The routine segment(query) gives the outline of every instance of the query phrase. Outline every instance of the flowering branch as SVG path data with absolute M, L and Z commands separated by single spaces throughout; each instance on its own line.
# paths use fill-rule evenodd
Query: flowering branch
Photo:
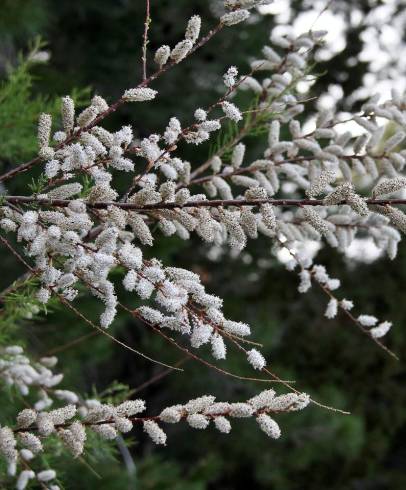
M 323 266 L 316 265 L 311 268 L 306 268 L 302 262 L 300 256 L 290 247 L 285 243 L 278 239 L 280 247 L 287 251 L 294 261 L 301 269 L 300 276 L 301 282 L 299 288 L 299 292 L 304 293 L 311 287 L 311 279 L 314 279 L 323 292 L 330 298 L 326 311 L 325 316 L 330 319 L 336 316 L 338 308 L 367 336 L 389 355 L 399 362 L 398 356 L 382 343 L 378 338 L 384 335 L 383 330 L 388 331 L 391 326 L 388 322 L 384 322 L 375 329 L 369 330 L 365 327 L 370 327 L 375 325 L 377 321 L 374 317 L 367 315 L 361 315 L 357 319 L 350 311 L 354 306 L 353 302 L 348 300 L 339 301 L 332 291 L 340 285 L 339 281 L 334 279 L 330 279 Z
M 265 204 L 284 207 L 321 206 L 325 205 L 325 201 L 321 199 L 277 199 L 268 198 L 264 199 L 219 199 L 195 201 L 189 201 L 184 203 L 168 202 L 163 202 L 152 204 L 139 205 L 127 202 L 116 202 L 112 201 L 106 202 L 101 201 L 95 202 L 82 201 L 89 209 L 106 209 L 110 207 L 115 207 L 126 210 L 146 211 L 148 210 L 194 208 L 205 207 L 220 207 L 233 206 L 237 207 L 248 206 L 256 207 Z M 15 204 L 34 204 L 43 205 L 51 207 L 68 207 L 72 200 L 64 199 L 52 199 L 33 196 L 2 196 L 4 202 Z M 376 206 L 406 205 L 406 199 L 383 199 L 369 198 L 364 200 L 367 205 Z M 344 200 L 333 205 L 348 205 L 350 201 Z
M 208 292 L 199 274 L 182 268 L 167 266 L 147 252 L 160 234 L 188 240 L 194 232 L 204 241 L 212 258 L 229 252 L 235 258 L 254 240 L 262 238 L 271 241 L 274 251 L 288 250 L 292 258 L 287 264 L 289 270 L 299 266 L 299 292 L 304 293 L 316 282 L 328 297 L 325 318 L 334 318 L 340 309 L 360 330 L 393 357 L 397 357 L 380 340 L 391 329 L 391 323 L 369 315 L 352 315 L 353 301 L 337 298 L 332 292 L 340 286 L 308 250 L 309 242 L 323 243 L 344 253 L 357 236 L 368 236 L 390 259 L 395 259 L 402 232 L 406 234 L 406 215 L 399 206 L 406 205 L 405 149 L 406 98 L 394 91 L 390 100 L 381 104 L 375 96 L 362 107 L 360 112 L 346 119 L 361 128 L 360 136 L 341 131 L 342 118 L 326 110 L 303 118 L 308 100 L 298 89 L 298 82 L 312 82 L 313 54 L 323 42 L 324 32 L 312 31 L 298 36 L 271 34 L 270 43 L 262 49 L 262 59 L 253 61 L 247 75 L 239 76 L 237 67 L 231 65 L 223 76 L 225 93 L 205 109 L 199 107 L 194 111 L 194 122 L 183 128 L 180 120 L 172 116 L 162 134 L 153 133 L 138 142 L 130 125 L 112 133 L 98 124 L 127 102 L 151 102 L 158 93 L 148 86 L 165 72 L 191 55 L 222 29 L 248 19 L 250 9 L 268 2 L 264 0 L 224 0 L 226 11 L 216 26 L 200 39 L 201 19 L 195 15 L 189 19 L 183 39 L 173 47 L 162 45 L 153 56 L 159 69 L 147 76 L 147 46 L 151 18 L 150 0 L 146 0 L 146 14 L 142 46 L 142 81 L 110 105 L 100 96 L 94 96 L 89 106 L 77 115 L 71 97 L 61 99 L 62 128 L 52 134 L 52 117 L 41 113 L 38 126 L 38 156 L 0 176 L 0 183 L 42 164 L 44 168 L 37 185 L 31 187 L 31 195 L 2 195 L 0 201 L 0 229 L 14 237 L 17 245 L 0 235 L 0 241 L 28 270 L 27 276 L 4 290 L 0 297 L 6 308 L 8 297 L 33 278 L 35 291 L 31 300 L 44 308 L 54 297 L 94 331 L 50 351 L 58 352 L 100 334 L 134 353 L 167 368 L 140 388 L 180 368 L 189 359 L 233 379 L 265 383 L 274 382 L 290 391 L 280 396 L 270 389 L 243 403 L 216 402 L 210 394 L 163 410 L 158 416 L 138 416 L 145 408 L 144 400 L 129 400 L 116 406 L 81 398 L 71 391 L 54 389 L 63 377 L 51 371 L 57 358 L 47 356 L 35 362 L 24 356 L 20 346 L 0 347 L 0 376 L 19 388 L 23 396 L 34 389 L 40 394 L 37 403 L 18 414 L 16 427 L 0 427 L 0 454 L 6 459 L 10 476 L 16 475 L 18 463 L 21 469 L 16 488 L 23 490 L 34 477 L 44 489 L 56 476 L 53 469 L 35 473 L 27 462 L 43 450 L 43 442 L 51 435 L 66 446 L 75 458 L 83 453 L 87 430 L 112 440 L 138 423 L 156 444 L 166 444 L 166 435 L 159 424 L 186 421 L 192 428 L 205 429 L 212 421 L 220 432 L 230 432 L 230 418 L 254 417 L 262 430 L 275 440 L 280 434 L 279 424 L 269 415 L 299 410 L 310 404 L 345 414 L 349 413 L 321 403 L 291 386 L 293 382 L 279 378 L 261 351 L 262 345 L 245 338 L 252 332 L 248 324 L 225 317 L 222 299 Z M 107 331 L 121 310 L 186 356 L 173 366 L 158 361 L 122 342 Z M 216 364 L 225 360 L 230 346 L 238 350 L 262 377 L 243 377 Z M 182 145 L 199 145 L 212 139 L 216 133 L 221 135 L 210 156 L 199 166 L 181 158 Z M 77 308 L 74 300 L 83 289 L 104 305 L 98 320 L 92 321 Z M 262 158 L 247 163 L 246 137 L 266 134 Z M 233 97 L 243 90 L 252 93 L 252 104 L 244 112 Z M 116 172 L 128 172 L 128 189 L 124 194 L 116 185 Z M 124 304 L 117 284 L 119 276 L 125 291 L 135 296 L 134 303 Z M 215 364 L 194 352 L 202 346 L 210 347 Z M 394 126 L 394 136 L 386 137 L 382 119 Z M 50 411 L 51 404 L 57 400 L 65 405 Z M 359 180 L 363 184 L 362 197 L 357 190 Z M 304 132 L 302 120 L 312 127 Z M 190 343 L 192 350 L 175 334 Z
M 126 98 L 122 96 L 113 103 L 106 109 L 99 114 L 92 122 L 74 131 L 67 139 L 55 146 L 54 151 L 60 150 L 62 149 L 79 138 L 81 134 L 89 131 L 108 116 L 116 111 L 127 102 Z M 25 173 L 33 167 L 39 164 L 43 161 L 43 157 L 39 156 L 23 164 L 22 164 L 0 176 L 0 182 L 2 182 L 10 179 L 21 173 Z M 149 84 L 180 62 L 176 59 L 172 59 L 158 70 L 138 84 L 136 89 L 141 89 L 149 86 Z M 212 37 L 222 30 L 224 24 L 220 22 L 187 53 L 185 57 L 189 56 L 210 41 Z

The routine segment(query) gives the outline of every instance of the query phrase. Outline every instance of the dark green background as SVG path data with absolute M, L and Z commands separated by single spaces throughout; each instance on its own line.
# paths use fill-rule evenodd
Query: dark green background
M 182 424 L 168 428 L 168 447 L 156 448 L 138 431 L 134 431 L 131 451 L 137 474 L 129 479 L 119 453 L 115 462 L 97 450 L 87 460 L 104 477 L 101 481 L 86 466 L 62 457 L 54 463 L 65 476 L 66 488 L 213 490 L 265 489 L 286 490 L 401 490 L 406 488 L 405 460 L 406 456 L 406 392 L 404 388 L 405 313 L 404 292 L 406 252 L 402 246 L 396 263 L 384 258 L 369 266 L 350 263 L 330 249 L 322 250 L 319 261 L 327 266 L 332 276 L 342 279 L 341 295 L 355 300 L 357 311 L 395 322 L 387 341 L 402 359 L 398 364 L 381 351 L 342 316 L 330 322 L 323 317 L 326 300 L 316 288 L 304 296 L 297 293 L 297 276 L 288 272 L 272 257 L 268 241 L 250 242 L 251 265 L 225 257 L 219 264 L 205 259 L 205 248 L 194 238 L 189 244 L 174 239 L 159 240 L 149 255 L 161 257 L 166 264 L 181 265 L 200 272 L 208 289 L 224 298 L 227 316 L 251 323 L 255 338 L 262 343 L 273 370 L 286 379 L 297 379 L 297 386 L 321 401 L 353 412 L 349 417 L 311 407 L 299 414 L 282 415 L 278 419 L 284 435 L 277 442 L 267 438 L 251 420 L 234 422 L 232 433 L 226 437 L 211 428 L 201 433 Z M 7 63 L 15 64 L 17 55 L 37 33 L 47 41 L 52 57 L 48 65 L 35 67 L 34 94 L 52 98 L 69 92 L 75 87 L 89 87 L 111 101 L 140 80 L 140 51 L 144 13 L 144 1 L 86 0 L 76 1 L 4 0 L 0 1 L 0 69 L 5 77 Z M 196 55 L 153 85 L 161 93 L 154 105 L 127 106 L 105 123 L 112 129 L 131 122 L 137 129 L 139 137 L 163 130 L 170 116 L 177 115 L 185 123 L 190 120 L 195 107 L 209 105 L 221 91 L 221 76 L 232 63 L 243 72 L 267 41 L 274 20 L 269 16 L 222 33 Z M 106 338 L 94 337 L 60 354 L 60 367 L 66 374 L 64 385 L 84 393 L 101 392 L 116 379 L 135 388 L 162 370 L 109 343 Z M 213 393 L 220 399 L 245 400 L 263 387 L 222 377 L 189 361 L 183 374 L 172 374 L 140 392 L 152 415 L 169 404 L 180 403 L 200 394 Z M 151 51 L 163 43 L 174 45 L 182 36 L 188 18 L 195 13 L 202 15 L 204 31 L 217 22 L 207 0 L 152 0 Z M 35 324 L 24 323 L 19 331 L 34 352 L 43 353 L 89 332 L 70 312 L 58 309 Z M 317 70 L 327 72 L 312 90 L 315 96 L 329 85 L 345 78 L 343 86 L 347 95 L 359 86 L 368 66 L 360 63 L 349 71 L 346 60 L 360 51 L 359 30 L 347 30 L 347 49 Z M 182 355 L 122 314 L 112 330 L 121 340 L 166 362 L 176 362 Z M 5 287 L 23 271 L 2 249 L 1 286 Z M 226 368 L 250 375 L 250 370 L 238 354 L 231 352 Z M 204 146 L 192 150 L 181 148 L 181 155 L 197 163 L 204 161 L 208 148 Z M 78 304 L 90 318 L 100 310 L 96 302 L 83 295 Z M 348 14 L 355 3 L 368 13 L 368 2 L 334 2 L 335 7 Z M 20 126 L 1 128 L 1 138 L 14 137 Z M 248 139 L 249 150 L 253 155 L 261 149 L 262 140 Z M 0 156 L 5 168 L 20 162 L 17 158 Z M 24 192 L 25 179 L 10 185 L 9 190 Z M 307 8 L 303 1 L 292 2 L 296 12 Z M 262 256 L 268 260 L 268 267 L 258 270 L 258 261 Z M 126 304 L 137 304 L 128 296 Z M 35 120 L 29 122 L 35 134 Z

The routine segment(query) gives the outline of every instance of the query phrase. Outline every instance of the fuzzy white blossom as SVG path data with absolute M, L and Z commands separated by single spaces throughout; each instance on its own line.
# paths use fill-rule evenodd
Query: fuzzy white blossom
M 224 101 L 221 105 L 225 115 L 231 120 L 235 122 L 239 122 L 242 118 L 242 115 L 240 111 L 236 105 L 227 101 Z
M 370 315 L 360 315 L 357 319 L 362 326 L 369 327 L 375 326 L 378 321 L 379 320 L 375 317 Z
M 305 216 L 309 222 L 315 229 L 317 231 L 323 235 L 328 235 L 330 231 L 330 229 L 326 221 L 322 219 L 322 218 L 311 206 L 307 206 L 304 208 L 304 212 Z
M 279 426 L 276 421 L 266 414 L 260 414 L 256 419 L 260 428 L 264 432 L 270 437 L 274 439 L 278 439 L 281 435 L 281 431 Z
M 249 326 L 246 324 L 242 322 L 237 322 L 229 320 L 227 320 L 223 323 L 223 327 L 226 332 L 242 337 L 250 335 L 251 331 Z
M 214 422 L 216 428 L 221 432 L 227 434 L 231 431 L 231 425 L 228 419 L 222 416 L 218 417 L 215 417 Z
M 165 65 L 168 61 L 170 54 L 171 51 L 169 46 L 165 45 L 159 47 L 155 53 L 154 58 L 155 62 L 161 67 Z
M 189 40 L 193 43 L 195 43 L 198 38 L 200 33 L 201 23 L 201 17 L 197 15 L 194 15 L 189 19 L 185 34 L 185 38 Z
M 254 369 L 261 370 L 266 366 L 266 362 L 264 357 L 263 356 L 259 351 L 255 349 L 251 349 L 248 353 L 247 355 L 248 361 L 254 368 Z
M 186 40 L 181 41 L 175 46 L 171 52 L 170 57 L 175 63 L 179 63 L 181 61 L 188 55 L 191 50 L 193 46 L 193 42 L 188 39 L 184 39 Z
M 34 471 L 30 470 L 25 470 L 20 473 L 20 474 L 17 480 L 16 487 L 17 490 L 24 490 L 27 486 L 28 485 L 30 480 L 36 477 Z
M 250 14 L 248 10 L 244 9 L 240 9 L 224 14 L 220 19 L 223 24 L 227 26 L 231 26 L 237 24 L 238 24 L 244 21 L 248 18 Z
M 37 134 L 39 149 L 46 148 L 49 146 L 50 135 L 51 133 L 52 119 L 51 115 L 43 113 L 39 116 L 38 129 L 38 136 Z
M 197 429 L 205 429 L 209 425 L 209 421 L 204 415 L 200 414 L 191 414 L 186 419 L 188 423 L 192 428 Z
M 56 476 L 56 474 L 54 470 L 46 470 L 39 472 L 37 475 L 37 479 L 40 481 L 47 482 L 55 478 Z
M 334 319 L 332 318 L 336 317 L 338 310 L 338 303 L 336 299 L 334 298 L 330 299 L 325 312 L 325 316 L 329 319 Z
M 372 190 L 372 195 L 375 197 L 383 196 L 389 194 L 396 192 L 406 187 L 406 178 L 402 177 L 391 179 L 385 179 L 376 185 Z
M 68 96 L 62 98 L 62 106 L 61 110 L 62 114 L 62 121 L 65 132 L 69 132 L 73 129 L 74 125 L 75 109 L 74 102 L 72 98 Z
M 236 78 L 238 75 L 238 71 L 236 67 L 235 66 L 231 66 L 227 71 L 223 77 L 224 82 L 225 86 L 229 88 L 233 87 L 236 83 Z
M 157 423 L 151 420 L 148 420 L 143 423 L 144 430 L 155 444 L 160 445 L 166 445 L 166 440 L 167 438 L 165 432 L 161 429 Z
M 153 100 L 157 96 L 157 91 L 149 88 L 143 87 L 135 88 L 126 90 L 123 95 L 123 99 L 130 102 L 141 102 Z
M 369 332 L 373 338 L 378 339 L 386 335 L 391 328 L 393 323 L 386 321 L 382 322 L 378 326 L 371 328 Z

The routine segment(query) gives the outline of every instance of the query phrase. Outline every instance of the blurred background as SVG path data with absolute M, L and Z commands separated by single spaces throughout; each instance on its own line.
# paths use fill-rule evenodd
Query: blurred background
M 184 266 L 198 272 L 209 291 L 224 298 L 226 316 L 249 323 L 274 371 L 282 378 L 297 380 L 297 386 L 323 402 L 352 412 L 346 417 L 311 406 L 300 414 L 282 414 L 278 419 L 284 435 L 277 441 L 268 439 L 251 420 L 237 422 L 228 437 L 213 430 L 195 431 L 182 424 L 168 428 L 168 447 L 157 448 L 138 431 L 134 431 L 127 450 L 121 442 L 111 452 L 96 446 L 81 462 L 56 456 L 52 464 L 62 475 L 68 475 L 66 488 L 213 490 L 267 489 L 288 490 L 401 490 L 406 488 L 406 419 L 404 302 L 406 271 L 406 249 L 401 247 L 395 263 L 374 253 L 373 245 L 357 242 L 346 257 L 327 247 L 320 251 L 318 262 L 325 264 L 332 276 L 342 279 L 341 295 L 354 300 L 357 312 L 371 314 L 395 324 L 386 342 L 402 359 L 396 364 L 341 316 L 330 322 L 323 317 L 326 301 L 317 288 L 302 296 L 297 291 L 297 280 L 271 252 L 269 242 L 257 240 L 238 258 L 209 253 L 197 238 L 185 243 L 175 238 L 163 238 L 147 254 L 160 257 L 166 265 Z M 213 103 L 222 91 L 222 73 L 235 64 L 243 74 L 268 40 L 272 28 L 302 32 L 312 27 L 329 30 L 326 47 L 319 52 L 318 79 L 309 91 L 317 106 L 336 108 L 343 112 L 356 109 L 374 91 L 388 97 L 391 87 L 405 89 L 406 57 L 405 39 L 406 5 L 403 0 L 337 0 L 317 19 L 327 2 L 277 0 L 251 17 L 249 22 L 223 32 L 194 56 L 152 85 L 161 95 L 153 104 L 128 105 L 106 121 L 108 129 L 131 123 L 140 137 L 164 130 L 168 118 L 175 115 L 184 123 L 191 121 L 195 108 Z M 141 47 L 145 8 L 143 0 L 2 0 L 0 18 L 0 76 L 9 89 L 0 91 L 0 164 L 5 170 L 35 155 L 36 120 L 44 109 L 56 113 L 58 97 L 72 92 L 80 105 L 95 91 L 111 102 L 127 88 L 136 85 L 141 77 Z M 147 400 L 148 412 L 153 415 L 169 404 L 182 403 L 200 394 L 213 393 L 220 400 L 240 401 L 250 397 L 264 387 L 227 378 L 187 360 L 183 365 L 185 372 L 169 374 L 92 332 L 68 311 L 55 305 L 47 315 L 40 314 L 35 321 L 18 321 L 12 326 L 17 338 L 22 335 L 34 354 L 57 353 L 65 379 L 64 386 L 85 394 L 118 398 L 129 391 Z M 173 45 L 182 38 L 186 22 L 192 14 L 202 15 L 204 32 L 215 24 L 223 3 L 215 0 L 151 0 L 150 54 L 163 43 Z M 120 340 L 167 363 L 183 362 L 181 354 L 150 334 L 125 315 L 120 315 L 112 331 Z M 25 53 L 38 35 L 43 39 L 46 62 L 31 64 L 9 88 L 21 53 Z M 24 272 L 12 256 L 2 249 L 0 286 L 2 290 Z M 210 147 L 203 145 L 196 148 L 181 148 L 182 157 L 196 163 L 205 161 Z M 250 376 L 245 360 L 231 352 L 226 368 Z M 77 303 L 86 316 L 97 316 L 97 303 L 84 294 Z M 7 192 L 24 193 L 34 173 L 8 185 Z M 261 137 L 246 140 L 251 155 L 260 154 L 264 144 Z M 1 339 L 14 334 L 0 325 Z M 137 306 L 133 297 L 128 296 L 125 302 Z M 7 420 L 6 402 L 1 416 Z

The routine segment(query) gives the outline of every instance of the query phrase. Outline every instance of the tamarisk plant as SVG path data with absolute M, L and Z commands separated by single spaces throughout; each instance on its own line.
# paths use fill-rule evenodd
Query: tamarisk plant
M 92 431 L 104 439 L 109 440 L 115 439 L 119 433 L 126 433 L 132 430 L 134 425 L 141 425 L 153 442 L 162 445 L 166 445 L 166 434 L 159 424 L 173 424 L 185 421 L 194 429 L 206 429 L 212 421 L 217 430 L 223 433 L 229 433 L 231 429 L 230 419 L 255 417 L 260 428 L 270 437 L 276 439 L 280 437 L 281 433 L 278 423 L 269 415 L 302 410 L 309 402 L 309 395 L 292 393 L 276 396 L 275 390 L 269 389 L 264 391 L 245 402 L 239 403 L 216 402 L 215 397 L 206 395 L 189 401 L 185 406 L 180 404 L 165 408 L 158 416 L 139 416 L 145 409 L 145 401 L 140 399 L 124 401 L 116 406 L 102 403 L 95 399 L 83 400 L 72 391 L 54 389 L 62 380 L 62 375 L 53 373 L 51 369 L 57 362 L 56 357 L 43 358 L 34 364 L 24 354 L 20 346 L 9 346 L 3 350 L 0 364 L 2 368 L 1 376 L 9 384 L 16 385 L 23 396 L 28 394 L 30 389 L 38 391 L 39 399 L 33 408 L 25 408 L 17 414 L 15 429 L 5 426 L 0 429 L 0 451 L 8 463 L 8 471 L 11 476 L 16 475 L 17 463 L 21 462 L 22 470 L 18 476 L 16 485 L 17 489 L 24 488 L 32 480 L 43 482 L 50 482 L 56 479 L 56 472 L 49 468 L 36 473 L 30 467 L 36 456 L 44 451 L 44 442 L 51 437 L 57 438 L 67 448 L 74 458 L 80 457 L 84 450 L 88 431 Z M 55 400 L 68 403 L 59 408 L 48 410 Z M 52 483 L 49 488 L 56 488 Z
M 157 70 L 148 76 L 146 61 L 150 14 L 148 5 L 143 48 L 143 79 L 139 85 L 128 89 L 112 104 L 97 94 L 79 114 L 70 95 L 61 99 L 61 128 L 56 126 L 50 114 L 41 113 L 38 125 L 38 156 L 0 175 L 3 185 L 36 167 L 42 169 L 41 184 L 32 194 L 1 196 L 0 241 L 28 270 L 16 288 L 29 281 L 34 285 L 36 309 L 44 308 L 52 298 L 76 314 L 82 322 L 142 357 L 176 370 L 118 341 L 108 331 L 120 309 L 138 320 L 143 326 L 195 360 L 228 376 L 248 380 L 220 366 L 230 347 L 239 349 L 253 369 L 262 372 L 260 382 L 276 382 L 290 390 L 285 395 L 268 388 L 246 402 L 217 402 L 209 395 L 163 409 L 159 415 L 139 416 L 146 409 L 144 400 L 128 400 L 116 405 L 82 397 L 71 391 L 54 388 L 62 382 L 62 375 L 52 374 L 57 358 L 29 359 L 18 345 L 2 348 L 0 377 L 24 396 L 36 389 L 39 400 L 16 415 L 16 425 L 0 427 L 0 452 L 7 462 L 9 475 L 16 477 L 18 490 L 37 480 L 43 488 L 57 490 L 56 473 L 50 468 L 34 472 L 30 461 L 46 450 L 47 438 L 56 438 L 77 458 L 83 453 L 89 430 L 109 440 L 139 425 L 156 444 L 167 444 L 163 424 L 185 421 L 194 429 L 205 429 L 212 422 L 219 431 L 227 434 L 231 428 L 230 419 L 255 417 L 260 428 L 274 440 L 282 433 L 273 415 L 304 409 L 310 402 L 332 410 L 301 392 L 270 370 L 259 346 L 246 339 L 252 328 L 238 319 L 225 318 L 222 299 L 207 291 L 196 273 L 183 268 L 166 266 L 158 257 L 148 258 L 146 252 L 160 236 L 177 236 L 186 241 L 195 233 L 210 250 L 237 256 L 254 240 L 267 240 L 272 246 L 272 253 L 288 252 L 287 269 L 298 273 L 300 294 L 317 284 L 327 299 L 325 318 L 334 318 L 340 310 L 362 333 L 390 355 L 396 357 L 381 341 L 391 328 L 391 322 L 355 312 L 354 301 L 336 296 L 341 281 L 332 277 L 306 245 L 311 241 L 345 252 L 357 236 L 371 237 L 377 246 L 394 260 L 402 233 L 406 233 L 406 216 L 398 206 L 406 203 L 401 194 L 406 185 L 406 152 L 401 145 L 406 136 L 406 97 L 393 91 L 391 100 L 381 102 L 376 95 L 348 119 L 328 111 L 305 115 L 308 101 L 297 89 L 299 82 L 311 83 L 314 55 L 323 43 L 324 32 L 310 31 L 297 37 L 272 34 L 248 74 L 240 75 L 236 66 L 230 66 L 223 76 L 224 94 L 206 108 L 198 107 L 187 125 L 174 116 L 167 122 L 165 131 L 137 140 L 130 125 L 111 132 L 101 126 L 106 118 L 125 104 L 154 104 L 155 98 L 163 96 L 150 86 L 157 78 L 180 63 L 224 29 L 247 20 L 252 8 L 268 2 L 253 0 L 225 0 L 226 12 L 212 30 L 202 37 L 200 16 L 190 18 L 183 38 L 174 47 L 163 45 L 153 54 Z M 183 160 L 182 145 L 199 145 L 214 138 L 232 128 L 203 163 Z M 97 324 L 87 318 L 75 303 L 80 287 L 105 306 Z M 246 136 L 267 134 L 262 157 L 251 162 L 246 155 Z M 122 286 L 145 304 L 137 308 L 123 302 L 110 275 L 116 270 L 122 271 Z M 115 176 L 125 171 L 131 184 L 121 195 L 115 185 Z M 241 91 L 250 92 L 252 103 L 246 108 L 237 106 L 234 96 Z M 214 361 L 208 361 L 197 353 L 201 346 L 210 344 Z M 356 135 L 340 128 L 350 120 L 360 128 Z M 191 350 L 177 342 L 181 336 L 189 339 Z M 386 139 L 385 128 L 391 123 L 394 135 Z

